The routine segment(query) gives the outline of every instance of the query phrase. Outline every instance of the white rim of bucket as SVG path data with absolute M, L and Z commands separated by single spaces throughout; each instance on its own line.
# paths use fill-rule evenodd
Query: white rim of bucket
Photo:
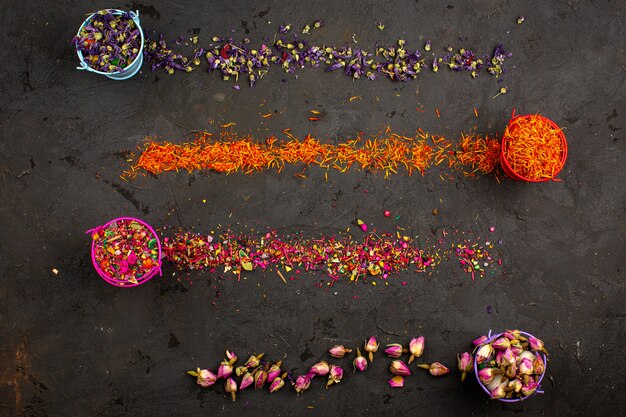
M 106 11 L 116 15 L 120 15 L 126 13 L 130 14 L 130 15 L 140 32 L 141 38 L 141 45 L 138 53 L 134 60 L 121 71 L 113 72 L 104 72 L 93 69 L 85 62 L 82 53 L 77 46 L 76 50 L 81 66 L 76 68 L 80 70 L 86 70 L 90 72 L 107 76 L 112 75 L 117 75 L 125 73 L 127 68 L 132 67 L 143 53 L 144 45 L 144 34 L 139 19 L 139 10 L 126 12 L 118 9 L 103 9 L 93 13 L 82 23 L 77 32 L 77 36 L 80 36 L 80 33 L 85 25 L 97 14 L 102 11 Z

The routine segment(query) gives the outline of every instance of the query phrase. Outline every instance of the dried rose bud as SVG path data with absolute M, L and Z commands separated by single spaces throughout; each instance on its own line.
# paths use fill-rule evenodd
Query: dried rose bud
M 502 373 L 502 371 L 495 368 L 489 368 L 485 367 L 487 368 L 480 369 L 478 373 L 478 376 L 480 380 L 483 384 L 490 384 L 493 380 L 495 376 Z
M 435 362 L 431 364 L 421 364 L 417 366 L 421 368 L 428 370 L 431 375 L 436 376 L 441 376 L 446 374 L 449 373 L 449 369 L 445 366 L 439 362 Z
M 485 335 L 483 335 L 476 339 L 472 342 L 474 346 L 478 346 L 484 344 L 488 339 L 489 338 Z
M 197 371 L 189 371 L 188 374 L 197 377 L 197 384 L 205 388 L 210 386 L 214 384 L 217 380 L 217 376 L 213 372 L 208 369 L 203 369 L 197 368 Z
M 230 362 L 223 361 L 218 368 L 218 371 L 217 378 L 228 378 L 233 372 L 233 367 L 228 363 Z
M 505 337 L 510 340 L 519 340 L 521 334 L 519 330 L 508 330 L 504 332 L 504 337 Z
M 406 364 L 400 360 L 394 360 L 391 364 L 389 369 L 392 374 L 402 376 L 408 376 L 411 374 L 410 370 Z
M 476 360 L 478 364 L 480 364 L 484 362 L 491 357 L 494 352 L 493 348 L 490 344 L 486 344 L 481 346 L 476 353 Z
M 272 393 L 276 392 L 277 391 L 283 387 L 284 385 L 285 384 L 283 379 L 279 377 L 278 377 L 274 379 L 270 385 L 269 392 Z
M 240 376 L 248 372 L 248 368 L 245 366 L 240 366 L 236 368 L 235 369 L 235 374 L 238 376 Z
M 326 386 L 327 390 L 329 386 L 330 386 L 334 383 L 339 383 L 343 377 L 344 372 L 342 368 L 341 367 L 336 365 L 332 365 L 330 368 L 328 379 Z
M 458 364 L 458 370 L 462 373 L 461 380 L 463 383 L 467 374 L 473 372 L 473 359 L 472 355 L 468 352 L 464 352 L 457 356 Z
M 547 355 L 548 353 L 546 349 L 542 340 L 536 338 L 531 336 L 529 339 L 529 342 L 531 350 L 535 351 L 539 351 L 544 353 Z
M 533 381 L 529 381 L 528 383 L 523 385 L 521 389 L 521 393 L 525 396 L 529 396 L 535 393 L 539 385 L 537 382 Z
M 402 346 L 402 345 L 395 343 L 393 344 L 389 344 L 385 350 L 385 352 L 388 356 L 393 358 L 397 358 L 401 357 L 404 350 Z
M 296 389 L 297 394 L 301 394 L 303 391 L 307 390 L 310 386 L 311 380 L 309 377 L 300 375 L 302 376 L 298 376 L 294 384 L 293 384 L 295 391 Z
M 264 356 L 263 352 L 262 354 L 256 355 L 251 355 L 249 359 L 246 361 L 245 366 L 248 368 L 256 368 L 260 363 L 260 359 Z
M 254 378 L 252 374 L 248 372 L 244 374 L 240 383 L 239 391 L 240 390 L 242 390 L 246 388 L 254 383 Z
M 225 392 L 230 393 L 233 400 L 234 402 L 236 399 L 237 385 L 234 379 L 232 378 L 228 378 L 225 382 Z
M 513 363 L 505 368 L 505 375 L 510 378 L 514 378 L 517 373 L 517 367 L 516 363 Z
M 229 350 L 226 350 L 226 356 L 229 364 L 232 365 L 237 361 L 237 357 L 234 352 L 230 352 Z
M 533 372 L 536 374 L 540 375 L 544 373 L 545 371 L 545 364 L 543 359 L 541 355 L 538 354 L 535 359 L 533 363 Z
M 273 382 L 274 379 L 280 375 L 281 371 L 281 369 L 282 361 L 279 361 L 271 366 L 267 372 L 268 373 L 267 382 L 269 383 Z
M 501 359 L 502 365 L 506 366 L 511 365 L 516 363 L 516 359 L 512 349 L 508 348 L 503 351 Z
M 330 368 L 329 367 L 328 363 L 326 361 L 322 361 L 318 363 L 317 363 L 310 368 L 309 373 L 313 375 L 323 376 L 328 374 Z
M 523 384 L 522 383 L 519 379 L 513 379 L 515 380 L 511 380 L 508 385 L 509 390 L 516 392 L 514 393 L 519 393 L 521 389 Z
M 260 389 L 263 387 L 267 380 L 267 372 L 261 369 L 260 369 L 254 374 L 255 389 Z
M 491 343 L 492 347 L 497 350 L 503 350 L 509 348 L 510 348 L 511 345 L 509 339 L 506 339 L 508 338 L 502 336 L 498 338 Z
M 490 394 L 492 399 L 496 399 L 503 398 L 505 397 L 506 393 L 503 387 L 499 385 L 493 390 L 492 390 Z
M 373 353 L 377 351 L 379 346 L 379 344 L 376 339 L 376 338 L 372 336 L 366 342 L 364 346 L 364 351 L 367 351 L 369 354 L 369 359 L 371 363 L 373 360 Z
M 348 349 L 341 345 L 337 345 L 333 347 L 328 351 L 331 356 L 337 358 L 342 358 L 344 357 L 346 353 L 348 353 L 352 352 L 352 349 Z
M 409 364 L 416 358 L 421 356 L 423 353 L 425 345 L 425 340 L 423 336 L 419 336 L 418 338 L 414 338 L 410 341 L 409 346 L 409 350 L 411 354 L 411 356 L 409 359 Z
M 515 357 L 519 356 L 523 351 L 523 349 L 519 346 L 512 346 L 511 349 L 512 352 Z
M 357 369 L 362 372 L 366 370 L 367 366 L 367 359 L 361 355 L 361 351 L 357 348 L 357 357 L 353 360 L 354 372 Z
M 401 376 L 396 376 L 392 378 L 388 381 L 388 382 L 391 388 L 399 388 L 403 387 L 404 383 L 404 378 Z
M 520 374 L 525 375 L 529 375 L 533 373 L 533 362 L 528 358 L 523 358 L 520 363 L 519 366 L 519 370 Z

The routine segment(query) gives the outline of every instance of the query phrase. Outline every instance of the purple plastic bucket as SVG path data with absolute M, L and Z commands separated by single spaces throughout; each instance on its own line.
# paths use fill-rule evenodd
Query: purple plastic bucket
M 544 362 L 544 371 L 541 375 L 539 379 L 536 391 L 532 394 L 526 397 L 510 399 L 500 398 L 496 399 L 499 401 L 509 403 L 513 403 L 523 401 L 528 399 L 532 397 L 537 393 L 542 394 L 545 392 L 541 390 L 541 383 L 544 377 L 547 370 L 547 356 L 542 352 L 535 352 L 539 355 L 542 355 Z M 483 384 L 480 380 L 478 374 L 479 370 L 476 356 L 474 356 L 474 374 L 477 382 L 484 392 L 491 398 L 491 393 Z M 488 334 L 488 338 L 485 342 L 480 345 L 476 346 L 477 350 L 480 346 L 488 344 L 492 342 L 496 339 L 504 334 L 504 332 L 491 336 L 491 329 Z M 520 334 L 521 334 L 528 338 L 531 337 L 535 337 L 531 334 L 520 330 Z
M 122 217 L 111 220 L 101 227 L 105 229 L 111 224 L 118 221 L 134 221 L 146 227 L 156 240 L 158 248 L 158 256 L 157 265 L 155 266 L 145 274 L 143 276 L 136 278 L 136 283 L 131 282 L 124 280 L 117 279 L 106 274 L 98 265 L 95 258 L 95 242 L 92 238 L 91 253 L 92 263 L 96 271 L 105 281 L 114 286 L 127 288 L 140 285 L 148 281 L 158 274 L 162 275 L 161 267 L 162 263 L 161 259 L 162 253 L 161 243 L 157 234 L 153 228 L 145 222 L 136 218 L 128 217 Z M 96 227 L 85 232 L 92 235 L 100 227 Z

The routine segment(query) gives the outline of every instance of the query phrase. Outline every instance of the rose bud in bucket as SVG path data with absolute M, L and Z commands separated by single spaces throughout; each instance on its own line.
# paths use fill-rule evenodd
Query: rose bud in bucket
M 540 384 L 546 372 L 546 363 L 545 348 L 542 342 L 530 334 L 519 330 L 508 330 L 504 333 L 477 339 L 479 342 L 473 364 L 477 381 L 483 390 L 490 398 L 505 402 L 515 402 L 524 400 L 538 392 L 541 393 Z

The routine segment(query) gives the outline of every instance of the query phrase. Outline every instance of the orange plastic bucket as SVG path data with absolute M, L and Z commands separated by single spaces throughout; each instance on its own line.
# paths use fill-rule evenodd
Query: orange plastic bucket
M 534 182 L 561 181 L 555 177 L 562 169 L 566 161 L 568 152 L 568 148 L 566 139 L 560 127 L 550 119 L 538 114 L 521 115 L 515 116 L 515 111 L 513 111 L 512 117 L 502 137 L 500 157 L 501 161 L 501 165 L 505 173 L 511 178 L 518 181 Z M 561 141 L 562 150 L 559 164 L 552 174 L 552 176 L 538 179 L 528 178 L 515 171 L 507 159 L 506 153 L 509 142 L 515 140 L 515 130 L 517 125 L 532 118 L 538 118 L 550 125 L 553 129 L 558 131 L 558 136 Z

